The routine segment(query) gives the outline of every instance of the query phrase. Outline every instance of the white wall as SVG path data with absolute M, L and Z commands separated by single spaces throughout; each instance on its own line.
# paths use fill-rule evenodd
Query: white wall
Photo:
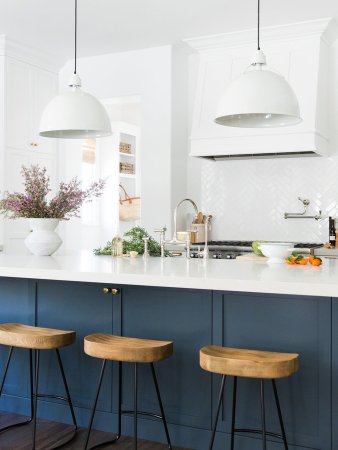
M 332 49 L 334 56 L 330 70 L 331 88 L 330 103 L 331 145 L 337 156 L 330 158 L 319 157 L 305 158 L 227 161 L 213 162 L 188 157 L 188 182 L 187 193 L 199 203 L 206 212 L 214 215 L 213 239 L 249 239 L 288 240 L 307 242 L 311 241 L 328 242 L 328 220 L 321 221 L 297 219 L 284 220 L 284 212 L 301 212 L 302 206 L 296 197 L 301 196 L 311 199 L 310 213 L 317 213 L 320 208 L 324 215 L 338 217 L 338 155 L 337 151 L 338 121 L 338 46 L 336 41 Z M 196 55 L 190 60 L 190 78 L 191 82 L 190 103 L 190 113 L 191 113 L 194 95 L 193 88 L 196 70 Z
M 173 174 L 176 166 L 185 167 L 186 161 L 184 150 L 181 158 L 175 158 L 176 163 L 172 164 L 172 149 L 182 148 L 182 140 L 186 146 L 187 138 L 183 129 L 178 137 L 172 138 L 175 133 L 173 126 L 174 121 L 188 116 L 184 113 L 173 120 L 173 101 L 177 111 L 187 107 L 187 101 L 182 100 L 179 108 L 180 99 L 173 100 L 173 49 L 169 46 L 155 48 L 79 59 L 78 64 L 78 72 L 83 82 L 83 89 L 102 99 L 122 96 L 139 95 L 141 99 L 141 116 L 140 120 L 141 132 L 141 185 L 142 207 L 142 225 L 150 231 L 163 225 L 171 226 L 172 216 L 172 204 Z M 73 153 L 74 143 L 68 142 L 60 144 L 60 179 L 67 179 L 78 174 L 79 168 L 79 155 Z M 81 224 L 81 220 L 73 220 L 63 225 L 63 235 L 66 249 L 92 247 L 94 243 L 92 238 L 89 245 L 85 235 L 79 238 Z M 60 90 L 65 89 L 69 76 L 72 71 L 72 63 L 70 62 L 60 71 Z M 175 176 L 175 196 L 180 198 L 184 195 L 185 183 L 185 173 L 179 175 L 179 182 Z M 98 246 L 102 244 L 112 236 L 104 236 L 99 233 L 95 239 Z M 177 77 L 177 84 L 181 83 L 184 77 Z

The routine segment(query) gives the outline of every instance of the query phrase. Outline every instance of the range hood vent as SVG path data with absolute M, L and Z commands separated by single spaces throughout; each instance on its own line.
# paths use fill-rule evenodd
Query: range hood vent
M 334 151 L 333 134 L 335 117 L 333 93 L 338 91 L 338 66 L 337 61 L 338 45 L 332 45 L 338 39 L 338 27 L 335 20 L 323 19 L 312 21 L 262 29 L 262 41 L 270 67 L 284 76 L 292 87 L 299 101 L 302 123 L 292 126 L 265 129 L 261 128 L 250 129 L 221 126 L 214 123 L 218 102 L 221 94 L 229 82 L 244 72 L 250 63 L 255 41 L 255 30 L 185 40 L 195 51 L 192 60 L 191 73 L 196 77 L 190 151 L 191 156 L 220 160 L 263 158 L 298 157 L 321 155 L 326 157 Z
M 306 157 L 316 157 L 321 156 L 316 153 L 312 151 L 306 152 L 277 152 L 273 153 L 245 154 L 230 154 L 226 155 L 208 156 L 198 156 L 201 158 L 216 161 L 238 160 L 249 159 L 260 159 L 283 158 Z

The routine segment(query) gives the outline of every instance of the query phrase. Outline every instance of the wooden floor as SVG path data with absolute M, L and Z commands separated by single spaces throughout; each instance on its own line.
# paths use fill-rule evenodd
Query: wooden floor
M 38 431 L 37 450 L 49 450 L 57 444 L 60 444 L 71 436 L 72 427 L 54 422 L 50 422 L 38 420 Z M 32 428 L 30 423 L 29 425 L 21 426 L 0 434 L 0 450 L 31 450 Z M 67 450 L 83 450 L 85 435 L 85 430 L 80 429 L 76 438 L 69 444 L 65 445 L 62 449 Z M 146 441 L 139 440 L 138 450 L 163 450 L 168 449 L 167 445 Z M 117 445 L 104 447 L 108 449 L 116 448 L 116 450 L 133 450 L 133 439 L 122 436 Z M 15 422 L 22 420 L 22 416 L 0 412 L 0 428 Z M 111 439 L 113 435 L 108 433 L 100 432 L 93 430 L 90 445 L 91 445 Z M 176 446 L 175 450 L 188 450 L 186 449 L 178 449 Z M 58 440 L 59 435 L 62 439 Z

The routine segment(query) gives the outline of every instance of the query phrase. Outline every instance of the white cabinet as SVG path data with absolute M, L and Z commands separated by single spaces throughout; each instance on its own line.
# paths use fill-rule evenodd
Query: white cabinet
M 6 146 L 15 149 L 21 149 L 32 150 L 40 152 L 55 152 L 55 140 L 42 138 L 39 135 L 39 124 L 42 112 L 47 104 L 57 92 L 57 74 L 20 61 L 8 57 L 6 60 L 6 79 L 5 83 L 6 97 L 6 120 L 5 124 L 6 128 Z
M 17 58 L 5 56 L 3 60 L 4 68 L 4 78 L 3 89 L 5 94 L 3 107 L 4 117 L 2 134 L 4 147 L 2 157 L 5 169 L 1 189 L 11 191 L 23 191 L 22 178 L 20 173 L 22 165 L 29 166 L 36 163 L 42 167 L 46 167 L 51 179 L 51 186 L 53 190 L 56 186 L 57 176 L 57 141 L 53 139 L 41 138 L 39 134 L 39 124 L 42 112 L 47 104 L 57 93 L 57 73 L 39 67 L 35 64 L 30 64 Z M 27 235 L 28 231 L 27 220 L 1 220 L 0 227 L 0 235 L 3 234 L 2 240 L 7 251 L 24 252 L 23 240 Z

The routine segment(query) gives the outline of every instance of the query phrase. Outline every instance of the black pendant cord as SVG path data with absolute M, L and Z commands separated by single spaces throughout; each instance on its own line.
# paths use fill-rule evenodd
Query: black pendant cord
M 258 0 L 258 9 L 257 14 L 258 19 L 257 22 L 257 50 L 260 50 L 260 0 Z
M 74 42 L 74 51 L 75 55 L 74 60 L 74 74 L 78 73 L 77 72 L 77 0 L 75 0 L 75 28 L 74 26 L 75 31 Z

